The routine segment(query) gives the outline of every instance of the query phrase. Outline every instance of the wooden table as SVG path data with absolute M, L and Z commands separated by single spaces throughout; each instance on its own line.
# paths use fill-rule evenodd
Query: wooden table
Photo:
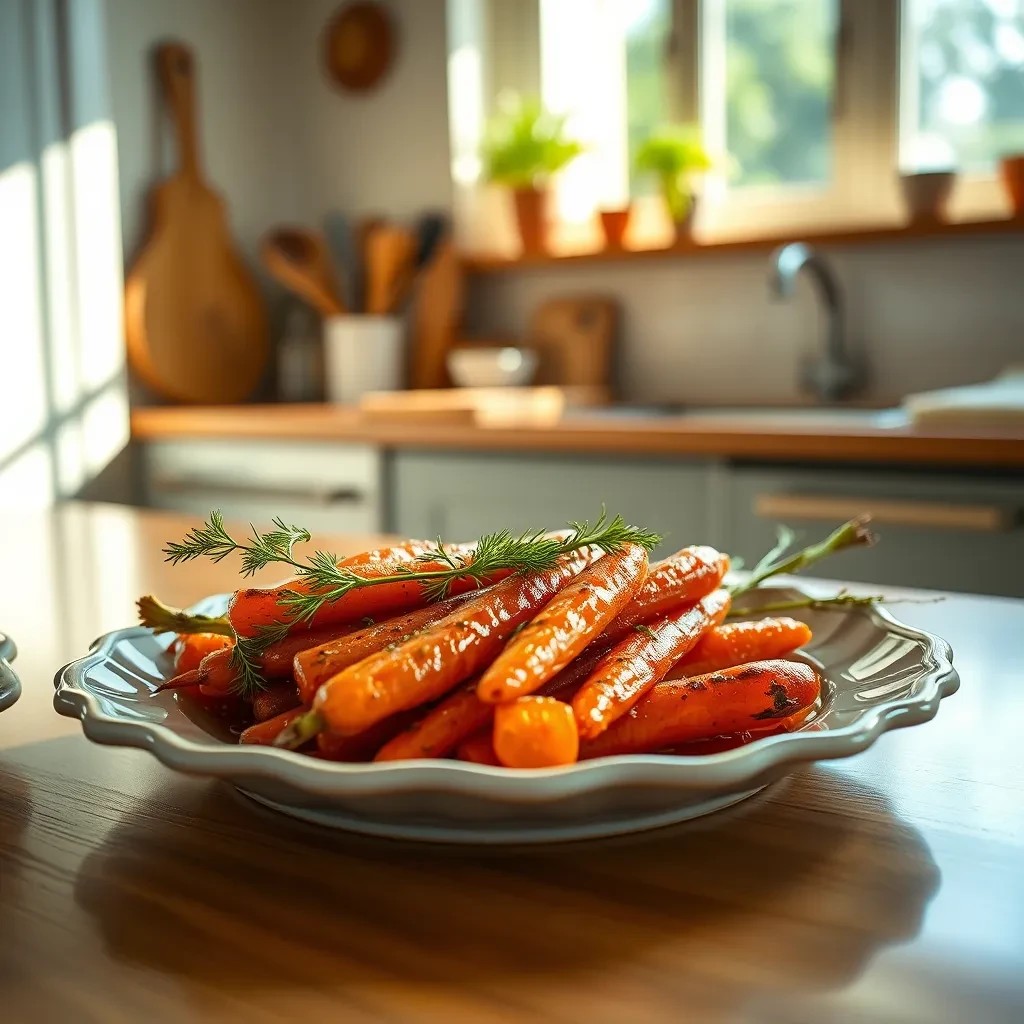
M 478 851 L 394 844 L 323 831 L 259 809 L 226 786 L 173 774 L 142 752 L 96 747 L 51 709 L 53 673 L 101 632 L 132 623 L 134 597 L 149 589 L 178 604 L 231 584 L 230 566 L 169 569 L 157 549 L 191 525 L 179 517 L 81 505 L 53 514 L 2 515 L 0 626 L 17 640 L 24 697 L 0 718 L 0 1019 L 5 1023 L 301 1020 L 427 1022 L 826 1021 L 1021 1022 L 1024 1007 L 1024 602 L 957 596 L 938 604 L 902 605 L 900 616 L 951 640 L 964 684 L 931 724 L 887 735 L 857 758 L 808 768 L 742 806 L 700 822 L 628 839 L 536 850 Z

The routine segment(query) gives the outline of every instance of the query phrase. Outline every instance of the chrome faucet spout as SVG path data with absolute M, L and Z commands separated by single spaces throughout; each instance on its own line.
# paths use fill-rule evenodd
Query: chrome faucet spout
M 827 324 L 824 342 L 825 351 L 823 357 L 804 365 L 803 384 L 824 401 L 833 401 L 851 394 L 861 384 L 861 373 L 851 359 L 845 337 L 843 295 L 835 274 L 822 256 L 805 243 L 795 242 L 779 246 L 770 256 L 769 288 L 777 298 L 789 298 L 794 294 L 797 278 L 803 270 L 809 275 L 826 310 Z

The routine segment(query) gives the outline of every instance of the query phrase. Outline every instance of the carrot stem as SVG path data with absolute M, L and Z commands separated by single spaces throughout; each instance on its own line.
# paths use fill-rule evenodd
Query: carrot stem
M 165 604 L 153 595 L 146 595 L 137 600 L 137 608 L 141 625 L 153 629 L 157 632 L 171 632 L 182 634 L 210 633 L 231 637 L 236 636 L 233 629 L 225 616 L 210 616 L 189 612 Z
M 295 750 L 314 738 L 322 731 L 326 724 L 322 715 L 314 710 L 300 716 L 290 723 L 276 738 L 273 745 L 287 749 Z

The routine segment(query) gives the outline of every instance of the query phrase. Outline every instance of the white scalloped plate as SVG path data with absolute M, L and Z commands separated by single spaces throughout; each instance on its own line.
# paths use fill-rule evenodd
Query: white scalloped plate
M 21 695 L 21 684 L 11 664 L 15 659 L 17 652 L 16 646 L 11 638 L 0 632 L 0 711 L 4 711 L 15 703 Z
M 480 843 L 549 842 L 611 835 L 665 825 L 713 812 L 748 797 L 802 763 L 857 754 L 890 729 L 919 724 L 936 716 L 940 700 L 959 688 L 951 651 L 945 641 L 897 621 L 881 609 L 806 612 L 815 637 L 802 654 L 822 670 L 828 684 L 816 714 L 801 731 L 771 736 L 731 750 L 699 756 L 638 755 L 598 759 L 556 769 L 517 771 L 445 760 L 342 765 L 268 747 L 244 747 L 228 742 L 214 724 L 185 714 L 173 693 L 152 693 L 173 672 L 166 644 L 142 627 L 116 631 L 98 639 L 87 656 L 64 667 L 56 676 L 55 710 L 81 719 L 86 737 L 98 743 L 143 748 L 175 770 L 223 779 L 254 799 L 279 811 L 316 823 L 393 838 Z M 805 594 L 796 588 L 774 586 L 749 595 L 751 602 L 791 600 Z M 205 600 L 196 610 L 217 614 L 224 608 L 224 597 Z

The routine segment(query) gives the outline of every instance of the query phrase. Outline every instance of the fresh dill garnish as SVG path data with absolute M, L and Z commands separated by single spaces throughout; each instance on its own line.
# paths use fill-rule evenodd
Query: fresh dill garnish
M 656 635 L 650 627 L 643 624 L 634 626 L 635 631 L 644 635 L 653 640 L 657 639 Z
M 293 569 L 300 588 L 281 590 L 278 603 L 289 613 L 287 620 L 262 628 L 254 637 L 238 638 L 232 654 L 240 692 L 248 695 L 264 685 L 259 662 L 266 648 L 285 637 L 293 626 L 311 621 L 323 606 L 336 602 L 355 590 L 406 580 L 420 583 L 428 602 L 447 598 L 455 581 L 466 580 L 481 588 L 497 571 L 508 570 L 524 574 L 551 569 L 562 556 L 591 547 L 612 555 L 628 544 L 639 544 L 650 552 L 662 539 L 657 533 L 630 525 L 618 514 L 610 520 L 605 512 L 592 524 L 588 521 L 570 523 L 568 533 L 554 535 L 538 530 L 518 534 L 505 530 L 485 535 L 470 550 L 449 548 L 440 540 L 411 563 L 395 565 L 390 575 L 362 576 L 356 567 L 339 565 L 336 554 L 319 550 L 301 560 L 294 554 L 295 545 L 310 542 L 310 531 L 274 519 L 272 530 L 261 534 L 251 526 L 251 537 L 240 541 L 227 532 L 221 511 L 213 511 L 204 526 L 189 531 L 180 543 L 169 543 L 163 550 L 167 561 L 176 564 L 206 557 L 218 563 L 232 553 L 240 553 L 242 576 L 250 576 L 272 564 L 286 564 Z

